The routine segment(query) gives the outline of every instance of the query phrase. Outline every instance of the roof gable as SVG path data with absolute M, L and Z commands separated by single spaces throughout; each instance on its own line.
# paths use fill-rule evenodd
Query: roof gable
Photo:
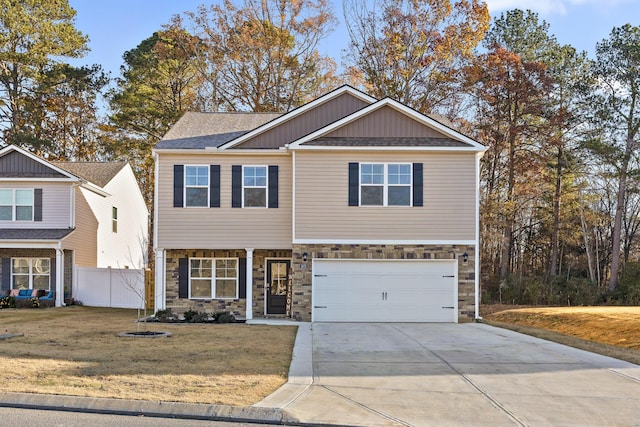
M 347 85 L 344 85 L 320 97 L 315 100 L 297 108 L 282 116 L 220 146 L 219 149 L 242 148 L 273 149 L 282 147 L 317 129 L 339 120 L 375 102 L 376 99 Z
M 289 148 L 334 147 L 341 146 L 340 140 L 345 140 L 342 146 L 349 147 L 428 147 L 432 149 L 458 149 L 482 152 L 486 149 L 483 145 L 428 116 L 422 114 L 400 103 L 389 98 L 385 98 L 338 121 L 305 136 L 290 144 Z M 366 143 L 365 139 L 370 139 L 371 143 Z M 423 142 L 416 140 L 421 138 Z
M 63 169 L 84 180 L 103 188 L 114 178 L 127 163 L 123 161 L 118 162 L 53 162 L 51 163 Z
M 60 179 L 73 179 L 78 180 L 73 175 L 61 169 L 52 163 L 16 146 L 11 145 L 0 150 L 0 178 Z

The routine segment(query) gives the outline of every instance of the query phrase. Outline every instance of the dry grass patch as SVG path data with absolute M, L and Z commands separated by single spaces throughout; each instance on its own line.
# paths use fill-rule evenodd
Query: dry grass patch
M 640 307 L 608 307 L 555 307 L 510 309 L 489 314 L 484 318 L 494 324 L 565 344 L 640 364 Z
M 3 379 L 0 383 L 0 390 L 7 392 L 23 392 L 131 399 L 238 405 L 249 405 L 258 402 L 286 382 L 296 330 L 296 326 L 278 326 L 231 324 L 149 324 L 148 329 L 154 331 L 169 331 L 174 335 L 169 338 L 117 338 L 116 333 L 136 331 L 135 310 L 110 309 L 79 307 L 35 310 L 0 310 L 0 333 L 24 333 L 23 337 L 0 340 L 0 364 L 3 368 Z

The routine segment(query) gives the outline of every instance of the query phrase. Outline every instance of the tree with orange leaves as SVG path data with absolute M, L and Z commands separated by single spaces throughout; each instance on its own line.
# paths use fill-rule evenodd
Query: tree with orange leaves
M 489 27 L 489 14 L 485 3 L 478 0 L 382 0 L 378 1 L 344 0 L 345 17 L 350 38 L 350 44 L 347 59 L 350 64 L 349 73 L 360 77 L 366 89 L 377 98 L 388 96 L 425 113 L 446 112 L 458 107 L 462 66 L 474 57 L 474 49 L 483 38 Z

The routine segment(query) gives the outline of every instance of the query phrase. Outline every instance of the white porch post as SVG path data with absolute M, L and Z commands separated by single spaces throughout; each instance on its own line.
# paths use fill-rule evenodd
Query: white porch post
M 55 306 L 60 307 L 64 306 L 64 253 L 62 249 L 56 249 L 56 272 L 55 295 Z
M 165 277 L 165 272 L 166 268 L 165 264 L 166 258 L 165 260 L 166 251 L 163 249 L 156 249 L 155 253 L 156 257 L 155 260 L 154 295 L 154 312 L 166 309 L 165 286 L 166 288 Z
M 252 275 L 253 269 L 253 248 L 246 248 L 247 257 L 246 264 L 246 320 L 250 320 L 253 318 L 252 311 L 253 302 L 252 301 L 252 287 L 253 279 Z

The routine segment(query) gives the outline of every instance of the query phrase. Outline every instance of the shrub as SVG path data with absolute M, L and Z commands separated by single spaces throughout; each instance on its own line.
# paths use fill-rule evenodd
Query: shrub
M 189 309 L 183 313 L 184 318 L 186 323 L 204 323 L 208 321 L 209 320 L 209 316 L 210 315 L 205 312 L 199 312 L 195 310 L 191 309 Z
M 16 306 L 15 297 L 11 296 L 4 296 L 0 298 L 0 308 L 15 308 Z
M 214 313 L 213 317 L 215 322 L 218 323 L 232 323 L 236 321 L 235 316 L 228 311 L 224 311 L 220 312 Z

